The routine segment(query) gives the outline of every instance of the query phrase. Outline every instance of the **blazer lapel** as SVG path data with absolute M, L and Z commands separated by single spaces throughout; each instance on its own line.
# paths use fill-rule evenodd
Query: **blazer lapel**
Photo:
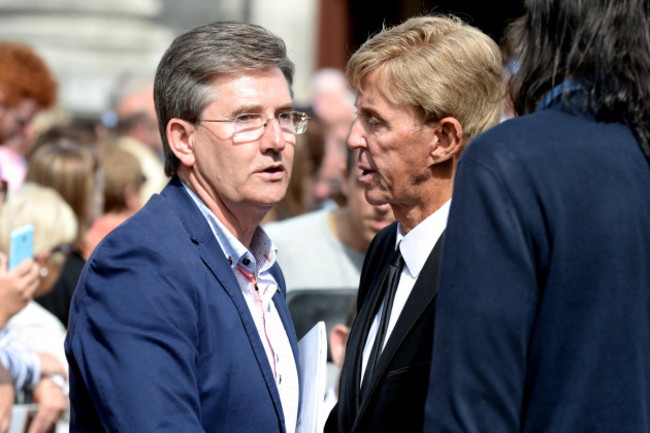
M 379 288 L 388 273 L 388 268 L 386 264 L 382 267 L 383 271 L 379 274 L 381 278 L 376 279 L 373 285 L 373 289 L 369 295 L 368 299 L 364 304 L 358 315 L 359 323 L 363 325 L 358 328 L 358 332 L 353 343 L 357 350 L 355 358 L 356 363 L 355 368 L 356 400 L 358 408 L 361 403 L 361 395 L 360 388 L 363 352 L 366 342 L 368 333 L 374 318 L 375 314 L 383 300 Z M 349 337 L 352 339 L 352 335 Z
M 358 313 L 349 337 L 347 346 L 346 359 L 348 356 L 355 362 L 344 363 L 344 368 L 350 368 L 349 374 L 352 376 L 352 381 L 345 383 L 349 386 L 348 395 L 352 395 L 354 399 L 354 404 L 357 409 L 360 405 L 361 395 L 360 391 L 361 375 L 363 352 L 369 329 L 373 321 L 374 315 L 382 301 L 382 297 L 378 289 L 388 271 L 387 266 L 395 250 L 389 246 L 394 245 L 395 233 L 393 228 L 383 237 L 377 245 L 373 245 L 373 252 L 368 251 L 371 256 L 376 251 L 381 251 L 382 255 L 369 274 L 374 276 L 369 284 L 367 293 Z
M 437 285 L 441 252 L 444 235 L 443 232 L 430 254 L 422 270 L 394 327 L 378 360 L 373 382 L 367 383 L 370 387 L 368 395 L 371 396 L 374 392 L 380 380 L 384 375 L 392 359 L 407 335 L 419 319 L 431 302 L 433 302 L 437 294 Z M 360 412 L 364 410 L 365 404 L 361 405 Z M 363 403 L 365 403 L 371 398 L 367 398 Z

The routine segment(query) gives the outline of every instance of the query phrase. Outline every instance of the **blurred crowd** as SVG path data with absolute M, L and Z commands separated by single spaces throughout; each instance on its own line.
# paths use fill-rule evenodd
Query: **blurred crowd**
M 57 83 L 47 64 L 30 46 L 10 41 L 0 43 L 0 174 L 2 190 L 0 213 L 0 364 L 0 431 L 6 431 L 14 403 L 31 407 L 31 431 L 68 431 L 67 368 L 63 347 L 71 300 L 84 264 L 105 235 L 137 211 L 154 194 L 160 192 L 168 180 L 163 167 L 163 151 L 153 98 L 153 83 L 125 75 L 116 80 L 110 106 L 98 119 L 79 118 L 65 112 L 57 103 Z M 346 149 L 347 134 L 355 117 L 354 98 L 343 70 L 328 68 L 314 73 L 309 104 L 297 108 L 310 113 L 308 132 L 297 137 L 293 175 L 285 198 L 270 211 L 263 223 L 279 249 L 279 260 L 287 277 L 289 291 L 347 289 L 352 304 L 365 252 L 375 234 L 394 220 L 390 207 L 368 205 L 359 184 L 356 154 Z M 33 258 L 12 269 L 6 268 L 11 231 L 26 224 L 34 226 Z M 299 266 L 308 251 L 320 257 L 320 269 Z M 335 322 L 343 322 L 352 306 L 334 311 Z
M 93 250 L 109 232 L 141 208 L 152 195 L 161 191 L 169 179 L 165 174 L 162 143 L 153 98 L 153 79 L 144 81 L 125 74 L 117 79 L 106 112 L 98 119 L 76 118 L 57 106 L 57 83 L 47 64 L 30 46 L 8 41 L 0 44 L 0 176 L 2 180 L 2 207 L 0 211 L 0 286 L 8 288 L 1 291 L 0 368 L 7 367 L 7 379 L 0 387 L 0 422 L 7 422 L 13 403 L 36 403 L 32 431 L 45 431 L 55 425 L 58 431 L 67 431 L 67 367 L 63 346 L 72 296 L 83 267 Z M 343 70 L 327 68 L 314 72 L 308 105 L 296 107 L 310 114 L 308 132 L 297 137 L 293 171 L 286 197 L 267 214 L 263 224 L 278 249 L 278 258 L 286 278 L 290 311 L 295 322 L 326 320 L 330 339 L 328 386 L 334 388 L 346 342 L 346 318 L 355 312 L 354 301 L 365 253 L 375 234 L 395 220 L 389 205 L 370 206 L 358 181 L 357 154 L 347 149 L 346 140 L 355 117 L 354 97 Z M 33 258 L 12 269 L 6 269 L 11 230 L 26 224 L 35 226 Z M 344 290 L 344 301 L 331 299 L 332 307 L 321 307 L 320 316 L 304 305 L 292 307 L 292 293 L 331 291 Z M 307 302 L 327 304 L 330 298 L 321 296 Z
M 564 340 L 557 351 L 578 347 L 587 340 L 599 341 L 602 336 L 587 324 L 596 323 L 598 329 L 619 325 L 626 331 L 625 309 L 635 305 L 631 298 L 619 308 L 621 313 L 617 320 L 599 320 L 597 323 L 589 314 L 593 313 L 600 318 L 623 290 L 603 297 L 602 309 L 593 311 L 583 305 L 589 297 L 597 299 L 597 291 L 591 288 L 605 286 L 608 295 L 610 287 L 632 287 L 646 277 L 647 229 L 638 224 L 639 239 L 617 231 L 616 236 L 605 231 L 616 226 L 617 205 L 594 207 L 588 214 L 587 196 L 595 203 L 601 200 L 601 191 L 610 191 L 605 197 L 619 198 L 632 223 L 648 219 L 630 211 L 639 195 L 621 181 L 621 187 L 613 180 L 628 179 L 612 168 L 612 175 L 600 183 L 601 173 L 593 167 L 638 164 L 637 140 L 645 157 L 642 167 L 635 170 L 647 179 L 646 160 L 650 160 L 647 108 L 624 92 L 633 80 L 611 82 L 588 69 L 591 66 L 579 56 L 579 68 L 553 71 L 554 76 L 539 73 L 551 64 L 562 62 L 563 54 L 553 58 L 534 55 L 521 48 L 504 52 L 491 39 L 493 83 L 482 87 L 476 78 L 476 88 L 488 87 L 501 96 L 498 98 L 484 96 L 485 107 L 490 106 L 490 123 L 472 125 L 468 113 L 476 115 L 481 108 L 475 103 L 464 102 L 458 113 L 441 110 L 435 122 L 429 122 L 429 112 L 409 111 L 404 108 L 421 107 L 417 103 L 395 103 L 393 94 L 407 91 L 398 84 L 393 89 L 380 72 L 357 69 L 357 82 L 354 81 L 355 70 L 351 72 L 352 86 L 360 96 L 357 102 L 344 71 L 332 68 L 317 70 L 313 75 L 309 101 L 294 108 L 309 114 L 308 130 L 295 131 L 295 153 L 291 178 L 284 199 L 273 206 L 262 222 L 262 227 L 277 248 L 277 261 L 281 267 L 287 290 L 286 302 L 299 338 L 317 321 L 325 320 L 329 336 L 327 409 L 335 408 L 327 424 L 330 431 L 345 431 L 340 427 L 361 419 L 376 428 L 387 413 L 387 419 L 401 422 L 402 408 L 422 412 L 426 402 L 429 426 L 448 421 L 452 425 L 456 413 L 471 413 L 474 395 L 468 393 L 466 406 L 458 397 L 458 390 L 468 390 L 466 379 L 482 369 L 504 366 L 501 372 L 485 371 L 504 379 L 504 389 L 515 389 L 510 385 L 511 373 L 518 370 L 503 361 L 514 353 L 512 365 L 520 367 L 522 393 L 536 391 L 529 377 L 535 377 L 537 365 L 525 374 L 521 372 L 531 367 L 515 363 L 531 355 L 528 337 L 512 338 L 501 346 L 498 343 L 526 330 L 535 335 L 534 326 L 563 323 L 568 316 L 577 317 L 575 327 L 591 330 L 590 337 Z M 48 66 L 33 48 L 16 42 L 0 42 L 0 433 L 8 432 L 10 424 L 18 422 L 17 413 L 26 413 L 29 433 L 68 431 L 70 421 L 68 366 L 64 350 L 73 292 L 92 253 L 111 231 L 138 212 L 151 197 L 163 190 L 172 171 L 165 167 L 165 154 L 170 155 L 169 146 L 164 147 L 154 101 L 153 76 L 148 81 L 125 74 L 117 79 L 104 115 L 97 118 L 75 117 L 57 105 L 57 81 Z M 391 331 L 407 306 L 430 308 L 422 314 L 423 320 L 407 329 L 414 335 L 413 340 L 403 339 L 411 345 L 399 346 L 399 354 L 424 353 L 426 362 L 416 365 L 420 370 L 416 379 L 404 380 L 402 375 L 401 389 L 418 396 L 421 408 L 406 399 L 389 403 L 372 400 L 376 407 L 349 416 L 347 410 L 358 410 L 361 399 L 367 402 L 370 394 L 358 396 L 363 391 L 403 398 L 393 387 L 390 393 L 369 388 L 356 374 L 366 375 L 377 383 L 398 383 L 397 374 L 388 378 L 372 371 Z M 417 142 L 418 136 L 412 128 L 402 136 L 375 138 L 374 149 L 367 150 L 368 139 L 361 133 L 361 122 L 371 130 L 381 116 L 371 102 L 375 91 L 385 101 L 385 118 L 423 121 L 421 114 L 425 114 L 427 128 L 430 123 L 440 124 L 438 152 L 449 152 L 430 164 L 434 169 L 426 180 L 418 176 L 418 154 L 413 149 L 428 149 Z M 404 249 L 412 261 L 417 258 L 419 268 L 402 283 L 401 303 L 395 310 L 387 293 L 385 301 L 378 295 L 373 302 L 366 296 L 371 282 L 389 262 L 378 255 Z M 466 141 L 509 118 L 542 110 L 562 101 L 575 103 L 580 109 L 558 117 L 564 128 L 538 113 L 539 123 L 519 124 L 517 118 L 496 128 L 497 132 L 482 138 L 499 150 L 491 153 L 479 146 L 465 150 Z M 630 142 L 635 153 L 628 160 L 619 155 L 607 155 L 604 138 L 590 128 L 622 123 L 638 128 L 621 139 L 622 132 L 612 128 L 612 142 Z M 8 266 L 12 232 L 27 225 L 33 226 L 32 257 L 13 267 Z M 369 191 L 380 191 L 383 186 L 371 185 L 367 178 L 365 188 L 359 178 L 381 175 L 413 181 L 398 191 L 371 201 L 384 204 L 374 205 L 368 202 Z M 595 354 L 576 356 L 604 384 L 617 383 L 619 372 L 601 367 L 596 360 L 603 353 L 587 345 L 576 353 Z M 600 240 L 624 239 L 616 251 L 620 251 L 621 268 L 608 273 L 620 279 L 605 285 L 603 282 L 611 276 L 591 277 L 590 274 L 606 268 L 605 258 L 613 246 L 605 247 Z M 568 268 L 566 282 L 560 278 L 555 295 L 559 297 L 550 309 L 559 311 L 545 322 L 537 319 L 537 314 L 549 313 L 542 308 L 543 297 L 553 296 L 552 267 Z M 494 175 L 501 168 L 505 177 L 514 176 L 510 181 L 513 191 L 527 191 L 526 182 L 533 182 L 536 173 L 540 180 L 530 198 L 510 192 Z M 521 281 L 502 280 L 511 266 L 513 275 L 535 276 L 526 280 L 530 289 L 530 302 L 526 304 L 519 292 L 507 292 L 525 286 Z M 416 220 L 400 206 L 406 194 L 418 199 L 415 202 L 426 205 Z M 512 318 L 511 334 L 491 325 L 505 323 L 513 312 L 529 312 L 519 323 Z M 410 294 L 418 281 L 431 285 L 426 302 Z M 459 102 L 460 95 L 473 93 L 464 86 L 457 93 L 447 89 L 434 96 Z M 525 221 L 518 226 L 515 216 L 535 213 L 531 210 L 538 206 L 542 215 L 527 227 Z M 556 343 L 557 336 L 571 335 L 560 328 L 540 345 L 540 354 Z M 456 164 L 461 154 L 469 161 L 460 179 L 467 183 L 456 183 Z M 626 366 L 624 349 L 630 348 L 622 343 L 609 351 L 620 354 L 613 365 Z M 560 296 L 584 286 L 585 295 L 576 296 L 573 305 Z M 549 382 L 561 387 L 559 376 L 555 372 L 556 362 L 549 362 Z M 556 226 L 558 232 L 567 236 L 557 241 L 543 231 Z M 647 328 L 647 310 L 636 311 L 643 330 Z M 368 160 L 370 152 L 388 167 L 373 167 Z M 580 225 L 571 228 L 565 222 L 572 211 Z M 454 290 L 475 287 L 476 296 L 458 294 Z M 271 118 L 256 117 L 260 121 L 258 139 Z M 625 254 L 634 245 L 640 252 L 636 261 Z M 518 406 L 511 410 L 513 419 L 528 414 Z M 402 279 L 412 265 L 395 265 Z M 525 48 L 545 48 L 535 40 L 521 44 Z M 486 282 L 493 281 L 494 293 L 484 297 Z M 513 266 L 523 257 L 532 257 L 530 265 Z M 639 83 L 637 94 L 647 94 L 647 83 Z M 411 85 L 410 92 L 424 87 L 417 78 Z M 548 254 L 551 259 L 541 267 L 536 261 Z M 590 386 L 588 379 L 566 389 Z M 601 94 L 589 90 L 592 85 L 610 92 Z M 582 225 L 593 218 L 592 234 Z M 419 429 L 423 414 L 411 417 Z M 542 201 L 548 198 L 552 212 L 544 210 Z M 397 221 L 392 232 L 386 230 L 375 239 L 375 235 Z M 634 372 L 624 375 L 629 380 L 620 383 L 634 383 Z M 608 67 L 625 63 L 611 60 L 602 63 Z M 205 122 L 233 122 L 234 120 L 198 119 Z M 477 375 L 476 390 L 487 382 Z M 582 240 L 571 242 L 572 236 L 587 233 Z M 422 280 L 418 280 L 421 269 L 435 269 L 431 274 L 423 272 Z M 429 364 L 433 352 L 432 380 L 429 381 Z M 446 263 L 440 261 L 441 254 L 454 258 Z M 361 50 L 382 51 L 370 44 Z M 583 196 L 572 195 L 582 187 L 586 191 Z M 382 34 L 391 34 L 386 28 L 374 43 L 381 43 Z M 396 286 L 384 289 L 395 297 Z M 513 88 L 505 88 L 501 72 Z M 645 387 L 639 392 L 639 401 L 645 399 Z M 575 120 L 585 113 L 591 116 L 588 120 Z M 453 184 L 455 209 L 451 207 L 451 193 Z M 406 238 L 418 225 L 422 231 Z M 647 56 L 640 56 L 639 64 L 647 64 Z M 440 156 L 432 151 L 423 160 Z M 537 153 L 538 149 L 550 149 L 544 156 Z M 567 375 L 568 381 L 586 375 Z M 483 356 L 476 355 L 476 348 L 484 348 Z M 620 333 L 611 332 L 617 345 Z M 443 263 L 440 279 L 438 278 L 438 263 Z M 647 342 L 646 334 L 633 340 Z M 319 430 L 323 430 L 325 419 L 319 419 Z M 648 296 L 639 288 L 639 296 L 643 300 Z M 585 322 L 580 321 L 578 313 L 585 313 Z M 641 360 L 637 369 L 646 374 Z M 514 62 L 511 59 L 528 59 L 528 62 Z M 581 78 L 582 67 L 590 72 Z M 506 289 L 505 296 L 492 295 Z M 352 336 L 349 348 L 346 345 L 351 330 Z M 425 99 L 433 99 L 429 88 Z M 499 61 L 504 53 L 503 72 Z M 447 215 L 450 215 L 450 229 L 447 230 Z M 485 241 L 492 230 L 493 240 Z M 68 339 L 77 327 L 71 326 Z M 453 75 L 461 75 L 453 65 Z M 483 358 L 496 358 L 484 364 Z M 538 416 L 546 422 L 551 416 Z M 599 156 L 589 159 L 590 151 Z M 647 216 L 647 205 L 640 198 Z M 570 49 L 574 57 L 579 48 Z M 402 141 L 410 145 L 405 152 Z M 432 339 L 435 316 L 435 340 Z M 363 332 L 363 340 L 354 340 Z M 372 359 L 372 368 L 364 373 Z M 466 168 L 475 161 L 476 168 Z M 451 58 L 462 58 L 457 52 Z M 403 70 L 394 73 L 410 75 Z M 359 118 L 354 105 L 359 105 Z M 102 252 L 95 252 L 94 261 Z M 534 28 L 536 20 L 528 22 Z M 341 395 L 336 384 L 341 383 Z M 491 394 L 506 395 L 506 391 Z M 347 349 L 348 363 L 344 364 Z M 433 69 L 433 62 L 425 67 Z M 594 256 L 591 262 L 584 258 Z M 517 244 L 508 240 L 519 239 Z M 477 245 L 483 243 L 483 251 Z

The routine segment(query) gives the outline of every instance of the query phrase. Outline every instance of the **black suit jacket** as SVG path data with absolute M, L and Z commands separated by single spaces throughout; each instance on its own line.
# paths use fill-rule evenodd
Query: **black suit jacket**
M 377 234 L 370 246 L 363 265 L 358 296 L 358 314 L 349 337 L 345 361 L 341 371 L 339 391 L 339 401 L 330 414 L 325 427 L 325 433 L 398 432 L 422 432 L 425 400 L 427 395 L 433 338 L 439 257 L 442 236 L 430 254 L 401 313 L 380 357 L 366 399 L 362 398 L 359 387 L 363 349 L 369 329 L 378 306 L 382 301 L 376 290 L 382 279 L 394 251 L 397 222 Z

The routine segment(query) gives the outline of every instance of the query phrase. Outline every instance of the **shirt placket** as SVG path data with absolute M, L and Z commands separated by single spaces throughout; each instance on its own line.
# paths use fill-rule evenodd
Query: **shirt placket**
M 255 302 L 261 314 L 264 334 L 266 341 L 271 353 L 272 363 L 274 378 L 277 383 L 278 379 L 277 364 L 278 358 L 273 347 L 269 333 L 269 326 L 266 313 L 268 309 L 270 301 L 268 296 L 269 284 L 265 285 L 263 289 L 259 288 L 256 275 L 241 265 L 237 265 L 237 269 L 244 278 L 248 281 L 252 288 Z

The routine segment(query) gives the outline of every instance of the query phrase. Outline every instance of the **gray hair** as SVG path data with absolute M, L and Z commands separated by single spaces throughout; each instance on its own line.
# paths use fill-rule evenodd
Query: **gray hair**
M 276 66 L 282 71 L 290 89 L 293 83 L 294 63 L 288 58 L 284 41 L 261 26 L 234 22 L 216 22 L 189 31 L 178 36 L 172 43 L 163 56 L 156 73 L 154 87 L 154 97 L 160 132 L 162 138 L 166 173 L 169 177 L 175 174 L 180 162 L 171 151 L 167 141 L 166 128 L 169 121 L 173 118 L 179 118 L 194 123 L 198 121 L 203 110 L 215 97 L 210 87 L 210 82 L 216 75 L 241 71 L 251 71 Z

